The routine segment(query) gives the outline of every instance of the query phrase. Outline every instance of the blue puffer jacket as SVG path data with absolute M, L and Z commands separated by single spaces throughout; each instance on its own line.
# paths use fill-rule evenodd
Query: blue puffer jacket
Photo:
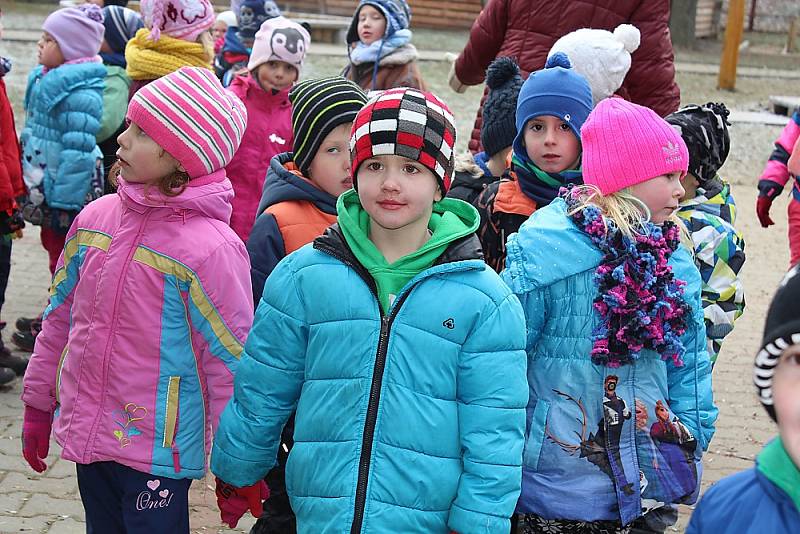
M 398 294 L 387 316 L 381 316 L 374 282 L 349 248 L 336 224 L 322 236 L 282 260 L 269 277 L 234 383 L 234 396 L 222 416 L 212 452 L 211 470 L 222 479 L 239 487 L 255 483 L 274 465 L 281 429 L 296 406 L 295 442 L 286 467 L 286 486 L 297 521 L 298 533 L 448 533 L 507 533 L 520 486 L 525 407 L 528 398 L 525 380 L 524 319 L 518 300 L 480 258 L 479 241 L 472 235 L 453 242 L 433 266 L 414 277 Z
M 717 411 L 712 400 L 710 364 L 705 345 L 705 332 L 700 297 L 701 278 L 688 253 L 680 246 L 669 261 L 677 277 L 687 282 L 684 296 L 694 310 L 683 342 L 686 348 L 683 367 L 664 362 L 656 352 L 644 351 L 634 365 L 612 368 L 595 365 L 591 362 L 592 332 L 599 319 L 592 305 L 597 292 L 593 275 L 603 256 L 586 235 L 570 221 L 564 201 L 559 198 L 547 207 L 536 211 L 508 241 L 507 269 L 500 275 L 519 297 L 528 319 L 528 378 L 530 389 L 526 443 L 523 460 L 523 490 L 516 511 L 536 514 L 547 518 L 591 521 L 614 520 L 627 524 L 660 503 L 696 501 L 701 475 L 700 459 L 713 434 Z
M 692 515 L 685 534 L 794 534 L 800 531 L 800 501 L 794 501 L 790 495 L 767 477 L 759 464 L 751 469 L 732 475 L 721 480 L 708 489 Z M 794 473 L 779 473 L 788 480 L 798 479 L 798 468 L 793 465 Z
M 79 210 L 84 206 L 98 158 L 102 159 L 102 154 L 96 143 L 96 134 L 100 128 L 103 111 L 103 92 L 107 67 L 99 63 L 80 63 L 59 66 L 42 75 L 42 66 L 35 67 L 29 76 L 24 105 L 26 110 L 26 123 L 20 138 L 23 151 L 23 166 L 26 182 L 30 187 L 42 184 L 46 202 L 50 207 L 68 210 Z

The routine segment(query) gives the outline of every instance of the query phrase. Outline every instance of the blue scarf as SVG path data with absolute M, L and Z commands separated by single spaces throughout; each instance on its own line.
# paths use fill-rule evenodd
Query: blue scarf
M 110 53 L 100 52 L 99 54 L 102 59 L 103 64 L 125 68 L 127 65 L 124 53 Z
M 350 50 L 349 54 L 351 62 L 356 65 L 377 62 L 410 42 L 413 33 L 407 29 L 402 29 L 397 31 L 392 35 L 387 38 L 378 40 L 368 45 L 360 41 L 356 42 L 355 47 Z
M 573 184 L 578 185 L 583 184 L 582 172 L 580 168 L 573 170 L 566 170 L 559 173 L 552 173 L 544 171 L 527 158 L 521 158 L 514 152 L 512 158 L 511 169 L 516 174 L 520 188 L 525 195 L 536 202 L 537 209 L 549 205 L 559 194 L 560 189 Z

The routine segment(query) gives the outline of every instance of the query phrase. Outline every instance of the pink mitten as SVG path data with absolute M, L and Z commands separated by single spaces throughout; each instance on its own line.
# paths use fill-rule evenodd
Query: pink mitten
M 52 423 L 52 414 L 26 405 L 24 411 L 22 437 L 23 455 L 28 464 L 37 472 L 42 473 L 47 467 L 43 460 L 47 457 L 49 450 L 49 441 Z

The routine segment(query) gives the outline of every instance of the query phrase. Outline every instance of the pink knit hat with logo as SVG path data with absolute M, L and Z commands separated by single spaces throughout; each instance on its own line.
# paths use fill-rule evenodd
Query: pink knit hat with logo
M 57 43 L 65 61 L 69 61 L 96 56 L 100 49 L 105 30 L 103 13 L 99 7 L 93 4 L 82 4 L 78 6 L 60 9 L 50 14 L 43 23 L 42 29 L 51 35 Z
M 208 69 L 196 67 L 183 67 L 178 70 L 156 80 L 145 86 L 136 93 L 129 104 L 126 118 L 133 122 L 180 163 L 192 179 L 209 174 L 228 165 L 239 146 L 247 123 L 246 108 L 236 96 L 224 90 L 216 76 Z
M 145 25 L 151 31 L 150 38 L 154 41 L 158 41 L 162 32 L 167 35 L 174 38 L 192 42 L 196 41 L 199 35 L 210 28 L 215 20 L 215 12 L 209 0 L 141 0 L 140 9 Z
M 582 155 L 582 171 L 584 183 L 596 186 L 604 196 L 659 176 L 679 171 L 685 176 L 688 168 L 689 158 L 687 147 L 681 136 L 672 126 L 650 109 L 616 97 L 602 99 L 589 115 L 581 129 Z

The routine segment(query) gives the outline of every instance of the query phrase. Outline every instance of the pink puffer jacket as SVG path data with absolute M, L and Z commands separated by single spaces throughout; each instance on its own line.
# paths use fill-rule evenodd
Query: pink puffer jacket
M 256 211 L 260 201 L 267 172 L 272 157 L 283 152 L 291 152 L 293 141 L 292 118 L 292 109 L 288 96 L 289 88 L 274 94 L 263 91 L 253 76 L 236 76 L 228 90 L 240 98 L 246 107 L 248 119 L 247 127 L 241 143 L 232 160 L 225 169 L 233 185 L 235 194 L 231 219 L 231 226 L 243 241 L 247 241 L 257 215 Z
M 55 412 L 54 433 L 66 459 L 83 464 L 112 460 L 140 471 L 173 478 L 199 478 L 204 476 L 212 429 L 231 395 L 233 377 L 253 316 L 248 256 L 244 245 L 228 226 L 233 190 L 223 170 L 194 180 L 178 197 L 165 197 L 154 188 L 120 181 L 118 194 L 104 197 L 86 206 L 71 227 L 53 281 L 49 306 L 24 379 L 23 403 L 46 412 Z

